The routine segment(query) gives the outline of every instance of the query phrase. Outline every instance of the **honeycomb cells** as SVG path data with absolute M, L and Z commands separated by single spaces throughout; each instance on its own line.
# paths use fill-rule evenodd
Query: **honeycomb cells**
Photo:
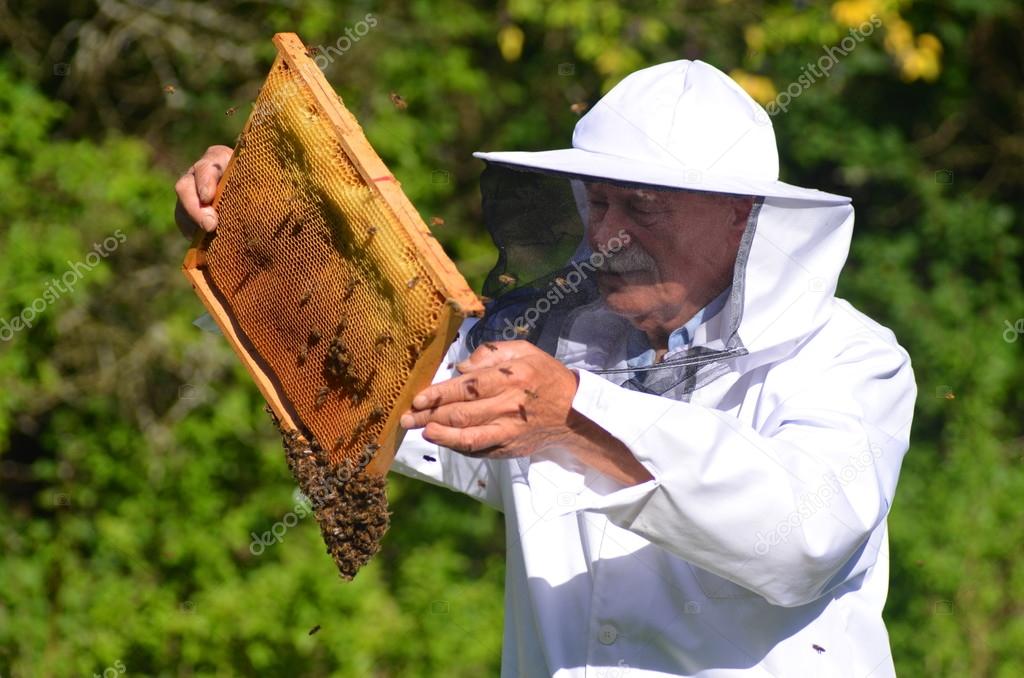
M 219 197 L 219 226 L 206 251 L 208 279 L 231 312 L 249 351 L 275 383 L 276 390 L 297 415 L 301 426 L 315 435 L 332 465 L 347 460 L 357 464 L 367 446 L 379 442 L 390 414 L 424 347 L 436 334 L 446 297 L 426 268 L 416 246 L 376 189 L 368 184 L 344 150 L 335 131 L 298 74 L 279 55 L 258 98 Z

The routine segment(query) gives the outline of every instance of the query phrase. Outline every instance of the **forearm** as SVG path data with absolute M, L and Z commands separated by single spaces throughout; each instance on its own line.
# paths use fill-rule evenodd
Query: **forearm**
M 648 471 L 634 456 L 624 444 L 591 420 L 574 410 L 570 412 L 567 424 L 572 437 L 569 448 L 580 461 L 602 473 L 628 486 L 636 485 L 652 480 L 653 476 Z

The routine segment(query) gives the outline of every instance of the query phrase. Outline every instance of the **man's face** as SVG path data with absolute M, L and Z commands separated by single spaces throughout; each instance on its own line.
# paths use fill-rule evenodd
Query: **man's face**
M 629 235 L 629 246 L 607 258 L 597 275 L 597 283 L 606 302 L 613 311 L 628 318 L 645 331 L 659 327 L 675 329 L 721 292 L 730 282 L 738 248 L 754 198 L 694 192 L 627 188 L 597 182 L 586 184 L 589 211 L 588 236 L 592 250 L 607 249 L 609 240 L 622 231 Z

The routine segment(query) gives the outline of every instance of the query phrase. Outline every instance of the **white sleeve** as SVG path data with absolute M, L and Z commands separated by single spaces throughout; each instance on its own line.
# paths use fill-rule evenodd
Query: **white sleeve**
M 503 510 L 501 491 L 494 460 L 474 459 L 424 440 L 422 436 L 422 429 L 415 429 L 407 432 L 397 451 L 391 470 L 403 475 L 445 487 L 451 490 L 466 494 L 499 510 Z M 469 319 L 460 327 L 459 336 L 449 349 L 433 380 L 434 384 L 456 375 L 454 368 L 447 366 L 465 359 L 469 354 L 465 347 L 467 332 L 477 320 Z
M 614 524 L 634 532 L 691 563 L 753 591 L 774 604 L 787 607 L 806 604 L 874 565 L 876 552 L 867 541 L 884 520 L 893 499 L 902 459 L 907 449 L 916 390 L 908 356 L 898 346 L 860 340 L 844 350 L 811 386 L 772 399 L 773 409 L 757 430 L 722 411 L 623 389 L 589 372 L 579 371 L 580 381 L 573 407 L 624 443 L 655 479 L 598 497 L 582 508 L 605 514 Z

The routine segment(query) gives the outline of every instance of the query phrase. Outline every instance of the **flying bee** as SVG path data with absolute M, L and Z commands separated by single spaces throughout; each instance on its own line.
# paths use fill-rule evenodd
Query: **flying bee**
M 576 102 L 571 105 L 570 108 L 571 111 L 578 116 L 582 115 L 589 107 L 588 103 L 582 102 Z
M 486 489 L 486 482 L 482 480 L 478 479 L 476 482 L 477 486 L 481 488 L 482 489 Z
M 397 110 L 404 110 L 408 107 L 407 103 L 401 95 L 394 91 L 389 92 L 389 98 Z
M 412 289 L 417 285 L 420 280 L 420 276 L 416 275 L 411 278 L 406 284 L 407 288 Z
M 564 277 L 558 276 L 554 280 L 557 286 L 564 289 L 564 288 L 568 287 L 568 283 Z
M 446 300 L 446 304 L 453 309 L 457 314 L 463 314 L 463 309 L 461 305 L 455 299 L 448 298 Z M 458 333 L 455 340 L 458 341 Z
M 436 458 L 430 455 L 423 455 L 423 459 L 430 462 L 436 462 L 437 460 Z
M 445 224 L 445 219 L 439 216 L 432 216 L 430 220 L 430 226 L 441 226 Z
M 163 87 L 163 91 L 167 94 L 173 95 L 176 91 L 176 90 L 175 86 L 171 84 L 168 84 Z
M 237 107 L 230 107 L 225 111 L 225 115 L 230 117 L 234 115 L 237 110 Z
M 518 336 L 526 336 L 529 332 L 529 328 L 524 325 L 515 325 L 515 334 Z
M 498 275 L 498 281 L 504 285 L 513 285 L 517 283 L 517 279 L 515 276 L 505 273 Z
M 524 389 L 524 393 L 526 394 L 529 399 L 534 400 L 538 398 L 539 397 L 537 393 L 536 392 L 532 390 L 527 388 L 528 389 Z
M 446 369 L 450 370 L 453 369 L 454 365 L 454 362 L 450 362 L 446 364 Z
M 335 330 L 335 337 L 340 336 L 347 327 L 348 325 L 348 320 L 346 315 L 342 315 L 340 318 Z
M 318 632 L 321 628 L 320 624 L 315 626 L 309 630 L 308 635 L 311 636 Z
M 313 58 L 319 54 L 320 54 L 320 49 L 316 46 L 309 46 L 306 50 L 306 54 L 309 58 Z M 319 629 L 319 627 L 316 628 Z
M 821 646 L 816 644 L 812 644 L 812 648 L 819 654 L 821 654 L 825 652 L 825 648 Z

